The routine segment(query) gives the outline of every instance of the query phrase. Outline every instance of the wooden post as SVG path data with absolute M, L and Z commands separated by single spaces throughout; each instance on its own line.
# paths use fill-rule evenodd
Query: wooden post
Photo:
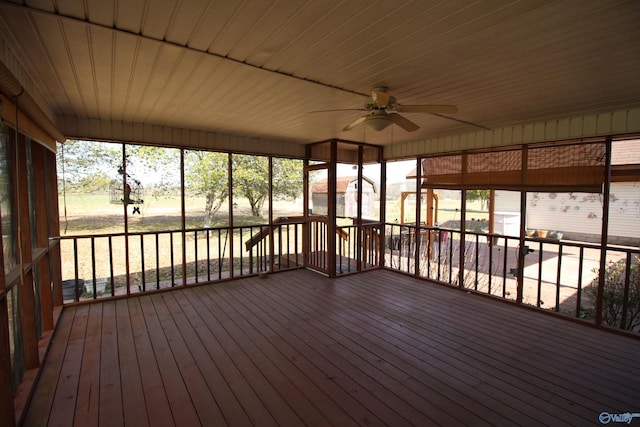
M 4 270 L 0 276 L 0 425 L 5 426 L 15 426 L 15 421 L 13 389 L 10 336 L 9 331 L 8 305 Z M 0 248 L 3 247 L 1 227 L 2 212 L 0 212 Z M 0 249 L 0 266 L 4 266 L 4 251 Z
M 304 208 L 303 215 L 304 223 L 303 221 L 302 240 L 303 264 L 306 267 L 309 263 L 309 255 L 311 246 L 310 242 L 311 238 L 309 220 L 310 222 L 309 213 L 310 206 L 309 183 L 309 167 L 310 147 L 306 146 L 306 155 L 303 166 L 304 170 L 303 179 L 303 204 Z M 296 255 L 296 262 L 297 260 L 297 253 Z
M 414 274 L 419 277 L 420 274 L 420 260 L 421 262 L 420 254 L 421 232 L 421 217 L 422 203 L 421 199 L 422 193 L 422 174 L 421 159 L 419 156 L 416 160 L 416 185 L 415 190 L 416 198 L 415 217 L 416 215 L 415 234 L 414 240 L 415 242 L 414 265 Z
M 26 141 L 24 136 L 20 135 L 15 145 L 16 153 L 16 162 L 14 170 L 16 194 L 14 196 L 17 216 L 18 266 L 20 270 L 20 302 L 25 365 L 26 370 L 33 369 L 39 367 L 38 335 L 36 317 L 35 295 L 34 295 L 32 270 L 27 268 L 27 264 L 31 263 L 32 257 L 28 186 L 26 154 Z
M 126 148 L 126 144 L 122 143 L 122 153 L 123 195 L 123 207 L 124 229 L 125 260 L 126 282 L 126 294 L 131 295 L 130 265 L 129 248 L 129 239 L 127 203 L 128 198 L 126 194 L 127 182 L 127 170 L 126 166 L 127 162 Z
M 47 192 L 48 228 L 49 237 L 53 237 L 54 240 L 49 241 L 50 258 L 53 287 L 52 293 L 54 307 L 59 307 L 63 305 L 62 279 L 60 249 L 60 242 L 58 238 L 60 235 L 60 230 L 58 200 L 56 157 L 55 153 L 50 153 L 45 150 L 46 156 L 45 166 L 46 172 L 45 182 L 47 187 Z
M 330 160 L 328 170 L 328 203 L 327 210 L 327 244 L 326 251 L 328 267 L 328 273 L 329 277 L 336 277 L 336 223 L 337 209 L 336 205 L 337 179 L 337 140 L 331 140 L 331 149 Z
M 358 145 L 358 157 L 357 188 L 357 215 L 356 222 L 357 226 L 356 231 L 356 266 L 358 272 L 362 271 L 362 253 L 365 249 L 365 243 L 366 235 L 362 229 L 363 225 L 362 220 L 362 201 L 363 161 L 363 145 Z
M 611 137 L 606 138 L 605 161 L 605 172 L 603 189 L 602 218 L 602 223 L 600 249 L 600 257 L 598 283 L 596 306 L 596 317 L 595 322 L 597 326 L 602 324 L 603 299 L 605 280 L 607 247 L 608 239 L 609 212 L 610 198 L 611 170 L 612 142 Z
M 426 193 L 427 201 L 426 213 L 427 217 L 427 226 L 432 227 L 434 226 L 434 191 L 432 188 L 428 188 Z
M 180 147 L 180 172 L 181 194 L 181 230 L 182 252 L 182 283 L 185 287 L 187 284 L 187 260 L 186 237 L 186 206 L 185 175 L 184 167 L 185 163 L 184 158 L 184 149 Z M 197 277 L 197 259 L 196 261 L 195 273 Z M 197 246 L 197 241 L 193 243 Z M 144 258 L 144 253 L 140 255 Z M 142 273 L 144 276 L 144 271 Z
M 524 283 L 524 257 L 525 255 L 524 246 L 526 211 L 526 192 L 521 190 L 520 195 L 520 216 L 521 216 L 519 244 L 517 255 L 517 275 L 516 279 L 517 283 L 517 293 L 516 302 L 519 304 L 523 303 Z M 526 174 L 528 166 L 528 146 L 524 144 L 522 151 L 521 176 L 521 184 L 525 189 L 527 185 L 526 178 Z M 507 246 L 507 240 L 505 237 L 505 246 Z
M 46 185 L 45 187 L 34 185 L 35 205 L 45 209 L 34 209 L 36 229 L 36 246 L 41 250 L 45 250 L 45 252 L 38 262 L 38 272 L 42 325 L 44 331 L 53 330 L 53 311 L 51 282 L 49 249 L 48 234 L 48 220 L 47 215 L 49 206 L 47 202 Z M 34 175 L 33 179 L 35 183 L 46 183 L 45 166 L 44 147 L 37 143 L 33 143 L 31 149 L 32 162 Z
M 460 226 L 459 261 L 459 268 L 458 287 L 464 287 L 464 275 L 466 243 L 466 225 L 467 193 L 467 189 L 461 189 L 461 217 Z
M 493 234 L 494 233 L 495 211 L 495 191 L 494 189 L 490 189 L 489 206 L 489 234 Z
M 464 274 L 466 242 L 466 227 L 467 191 L 464 187 L 467 177 L 467 164 L 468 156 L 466 153 L 462 155 L 462 176 L 461 176 L 463 188 L 461 191 L 461 203 L 460 210 L 461 214 L 460 221 L 460 231 L 459 254 L 459 263 L 458 284 L 459 288 L 464 286 Z
M 230 278 L 234 278 L 234 241 L 233 228 L 234 224 L 233 205 L 233 162 L 232 153 L 228 153 L 228 183 L 227 181 L 228 189 L 228 226 L 227 233 L 230 234 L 229 238 L 225 240 L 229 242 L 229 270 Z
M 387 178 L 386 169 L 386 161 L 380 158 L 379 163 L 380 161 L 380 223 L 381 225 L 379 247 L 379 266 L 383 268 L 385 264 L 386 244 L 386 226 L 385 228 L 386 220 L 386 182 Z
M 269 207 L 268 212 L 269 230 L 271 230 L 269 234 L 269 264 L 268 269 L 271 273 L 274 269 L 275 263 L 274 257 L 275 253 L 275 244 L 274 240 L 275 232 L 273 213 L 273 157 L 269 155 L 268 160 L 268 183 L 269 181 L 268 193 Z M 279 229 L 279 233 L 282 231 Z

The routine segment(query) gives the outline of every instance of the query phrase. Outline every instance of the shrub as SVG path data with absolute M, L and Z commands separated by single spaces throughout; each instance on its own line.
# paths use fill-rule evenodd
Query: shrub
M 634 257 L 629 270 L 629 283 L 628 294 L 626 300 L 626 313 L 623 320 L 623 308 L 625 304 L 625 287 L 626 271 L 627 267 L 626 260 L 620 260 L 616 262 L 610 262 L 605 269 L 604 289 L 603 293 L 602 316 L 602 322 L 608 325 L 628 330 L 633 330 L 640 325 L 640 258 Z M 585 294 L 587 295 L 594 307 L 596 306 L 599 276 L 593 281 L 591 286 L 585 288 Z M 598 273 L 597 269 L 593 271 Z

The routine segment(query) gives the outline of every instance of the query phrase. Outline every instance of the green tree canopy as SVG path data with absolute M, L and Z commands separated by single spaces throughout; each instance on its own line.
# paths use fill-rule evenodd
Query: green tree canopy
M 88 192 L 108 189 L 110 181 L 122 177 L 122 144 L 70 140 L 60 148 L 61 154 L 58 158 L 58 172 L 62 177 L 63 171 L 66 185 L 71 191 Z M 213 222 L 213 218 L 229 195 L 228 184 L 229 154 L 195 150 L 186 150 L 184 155 L 185 171 L 185 187 L 187 192 L 203 196 L 205 201 L 204 227 L 210 227 Z M 180 153 L 179 149 L 127 144 L 125 148 L 127 174 L 141 180 L 146 185 L 153 183 L 156 192 L 166 188 L 179 187 Z M 245 197 L 249 202 L 253 216 L 260 217 L 265 203 L 269 195 L 269 157 L 260 156 L 232 154 L 233 190 L 236 197 Z M 300 195 L 303 180 L 302 161 L 293 159 L 273 158 L 273 197 L 287 197 L 294 198 Z
M 253 216 L 260 217 L 265 203 L 269 195 L 269 162 L 267 157 L 246 155 L 233 155 L 233 174 L 234 192 L 246 198 L 249 202 Z M 302 162 L 298 160 L 282 158 L 273 158 L 272 185 L 273 196 L 294 198 L 300 195 L 303 179 Z
M 468 201 L 475 201 L 477 200 L 481 202 L 482 209 L 486 209 L 490 198 L 490 190 L 486 189 L 484 190 L 467 190 L 466 194 Z
M 204 227 L 210 227 L 212 223 L 214 215 L 218 212 L 224 201 L 228 196 L 228 154 L 223 153 L 199 151 L 188 151 L 185 156 L 185 185 L 197 194 L 205 196 L 205 206 Z
M 57 160 L 57 168 L 61 184 L 63 178 L 67 191 L 87 193 L 108 189 L 110 180 L 117 174 L 117 166 L 121 163 L 122 153 L 121 145 L 103 143 L 92 141 L 70 140 L 59 146 Z

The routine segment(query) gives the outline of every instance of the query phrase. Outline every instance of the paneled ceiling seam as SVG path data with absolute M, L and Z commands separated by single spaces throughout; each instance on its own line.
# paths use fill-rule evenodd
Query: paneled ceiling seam
M 58 19 L 71 21 L 116 32 L 127 34 L 142 39 L 154 41 L 159 43 L 197 52 L 224 60 L 232 62 L 263 71 L 285 77 L 291 78 L 313 84 L 347 93 L 358 95 L 364 97 L 368 97 L 369 93 L 364 93 L 306 78 L 255 65 L 223 55 L 195 48 L 166 40 L 158 39 L 129 31 L 73 17 L 63 15 L 23 5 L 12 3 L 5 0 L 0 0 L 4 4 L 30 12 L 57 18 Z

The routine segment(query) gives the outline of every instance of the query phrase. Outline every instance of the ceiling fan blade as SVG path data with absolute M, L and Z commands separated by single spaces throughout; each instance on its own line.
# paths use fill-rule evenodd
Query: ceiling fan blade
M 317 113 L 332 112 L 351 111 L 367 111 L 366 109 L 362 108 L 354 108 L 350 109 L 338 109 L 322 110 L 318 110 L 310 111 L 307 113 Z
M 387 115 L 392 119 L 394 123 L 408 132 L 412 132 L 418 130 L 419 126 L 413 122 L 406 118 L 398 114 L 394 113 L 391 113 Z
M 344 131 L 348 131 L 352 129 L 365 121 L 369 116 L 368 114 L 357 119 L 348 125 L 342 130 Z
M 458 110 L 456 106 L 452 105 L 402 105 L 398 104 L 394 106 L 393 110 L 399 112 L 412 112 L 429 113 L 452 114 L 456 113 Z
M 378 107 L 385 107 L 389 105 L 390 100 L 391 96 L 387 93 L 375 89 L 371 91 L 371 95 L 374 105 Z

